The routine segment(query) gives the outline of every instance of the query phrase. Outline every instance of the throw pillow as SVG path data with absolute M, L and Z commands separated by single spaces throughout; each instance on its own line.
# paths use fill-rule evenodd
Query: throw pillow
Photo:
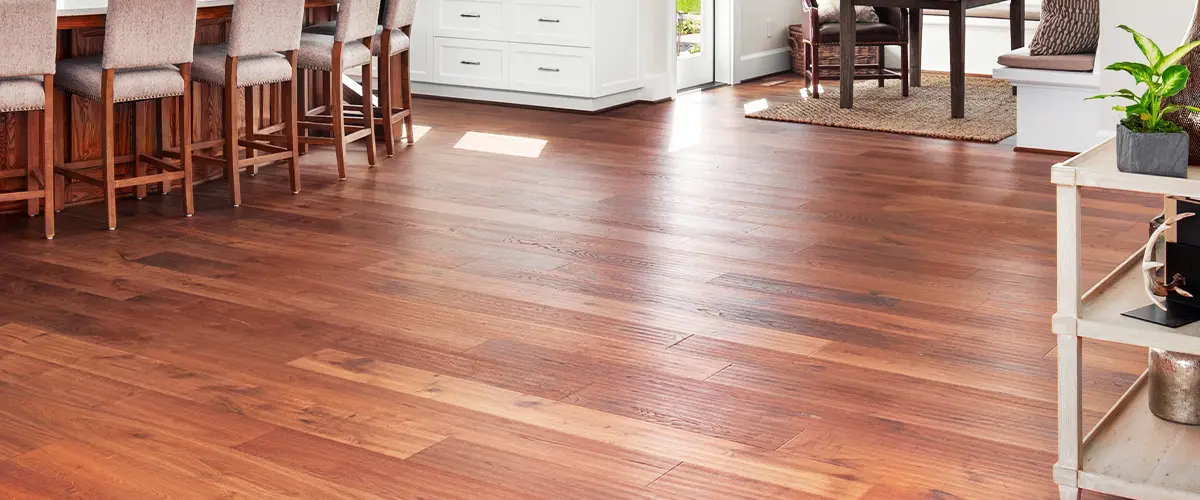
M 1099 0 L 1045 0 L 1042 5 L 1041 21 L 1029 46 L 1030 54 L 1036 56 L 1093 53 L 1097 50 L 1099 34 Z
M 818 23 L 823 24 L 838 23 L 840 20 L 840 0 L 822 0 L 818 5 Z M 856 6 L 855 9 L 856 22 L 863 23 L 879 23 L 880 19 L 874 8 L 870 6 Z

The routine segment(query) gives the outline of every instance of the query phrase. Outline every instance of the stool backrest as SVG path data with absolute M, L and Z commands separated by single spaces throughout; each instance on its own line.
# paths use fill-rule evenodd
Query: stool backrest
M 57 15 L 55 2 L 48 1 L 12 0 L 0 0 L 0 47 L 4 47 L 4 54 L 0 59 L 0 77 L 27 76 L 49 74 L 55 73 Z
M 356 41 L 375 35 L 380 9 L 380 0 L 341 0 L 339 7 L 335 40 L 339 42 Z
M 418 0 L 386 0 L 382 21 L 383 27 L 388 30 L 393 30 L 413 25 Z
M 299 48 L 303 26 L 305 0 L 237 0 L 234 5 L 228 40 L 228 55 L 235 57 L 263 54 L 273 52 L 285 52 L 295 50 Z
M 117 69 L 188 63 L 192 62 L 196 23 L 196 0 L 108 0 L 103 58 L 102 65 L 104 69 Z

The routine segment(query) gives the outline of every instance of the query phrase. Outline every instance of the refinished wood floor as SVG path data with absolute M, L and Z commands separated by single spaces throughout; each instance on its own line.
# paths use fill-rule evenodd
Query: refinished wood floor
M 1056 157 L 1011 153 L 1010 148 L 743 119 L 743 104 L 793 100 L 801 85 L 789 77 L 783 85 L 750 84 L 589 116 L 420 99 L 415 107 L 425 136 L 376 168 L 352 167 L 349 181 L 337 182 L 330 152 L 319 149 L 304 158 L 304 192 L 291 196 L 283 169 L 269 169 L 243 184 L 245 205 L 232 208 L 222 181 L 199 187 L 196 217 L 183 219 L 177 195 L 120 202 L 120 228 L 104 231 L 102 206 L 73 207 L 60 214 L 57 240 L 40 240 L 40 220 L 0 216 L 0 498 L 175 499 L 210 498 L 531 499 L 694 498 L 1056 499 L 1049 468 L 1055 460 L 1055 340 L 1048 327 L 1054 299 L 1054 196 L 1047 169 Z M 1084 221 L 1086 270 L 1094 281 L 1139 245 L 1157 201 L 1089 194 Z M 1084 399 L 1091 425 L 1145 367 L 1144 350 L 1088 344 Z M 547 140 L 536 159 L 454 148 L 468 131 Z M 474 142 L 536 157 L 539 144 L 485 137 Z M 361 145 L 351 155 L 365 165 Z

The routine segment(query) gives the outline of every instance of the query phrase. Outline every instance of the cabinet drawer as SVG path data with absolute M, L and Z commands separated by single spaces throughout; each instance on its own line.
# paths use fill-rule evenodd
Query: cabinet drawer
M 511 0 L 507 7 L 507 39 L 516 42 L 587 47 L 592 46 L 592 26 L 590 0 Z
M 511 70 L 510 86 L 512 90 L 549 94 L 590 97 L 592 80 L 592 55 L 590 49 L 519 44 L 510 44 L 509 58 Z
M 438 0 L 438 11 L 434 34 L 436 36 L 477 39 L 500 40 L 504 39 L 504 2 L 500 0 Z
M 434 79 L 435 83 L 502 89 L 508 89 L 507 44 L 494 42 L 462 39 L 439 38 L 434 38 Z

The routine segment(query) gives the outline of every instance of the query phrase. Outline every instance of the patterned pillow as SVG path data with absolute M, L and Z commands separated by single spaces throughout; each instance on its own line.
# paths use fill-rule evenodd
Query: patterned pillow
M 1099 35 L 1099 0 L 1045 0 L 1042 5 L 1041 21 L 1029 46 L 1030 54 L 1035 56 L 1052 55 L 1064 55 L 1096 52 Z
M 822 0 L 818 5 L 818 23 L 823 24 L 838 23 L 840 19 L 840 0 Z M 880 19 L 873 6 L 855 6 L 856 22 L 863 23 L 879 23 Z

